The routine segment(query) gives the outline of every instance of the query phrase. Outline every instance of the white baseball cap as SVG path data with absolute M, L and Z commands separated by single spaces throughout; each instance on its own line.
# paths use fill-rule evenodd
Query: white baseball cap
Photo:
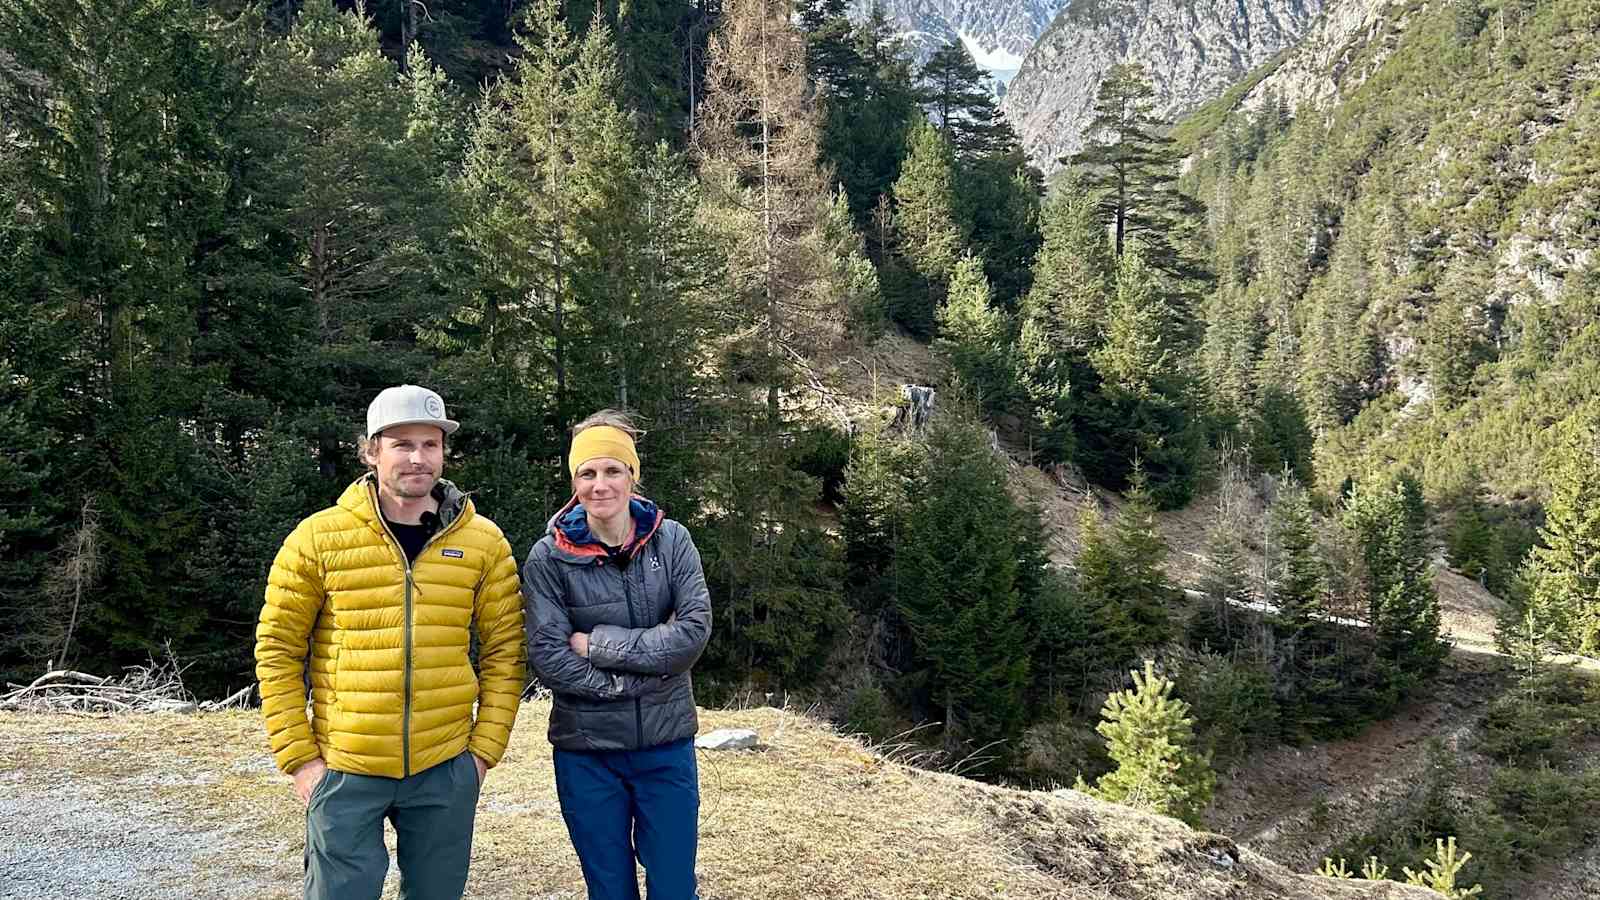
M 400 425 L 422 424 L 436 426 L 447 435 L 455 432 L 459 427 L 459 423 L 448 418 L 442 397 L 436 392 L 420 386 L 405 384 L 384 389 L 373 400 L 368 407 L 366 437 L 370 438 L 383 430 Z

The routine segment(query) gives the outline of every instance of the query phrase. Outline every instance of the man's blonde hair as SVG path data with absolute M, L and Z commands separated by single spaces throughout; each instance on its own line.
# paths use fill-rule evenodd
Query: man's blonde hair
M 370 472 L 376 471 L 375 459 L 378 453 L 380 440 L 383 435 L 382 431 L 370 436 L 358 435 L 355 440 L 355 448 L 358 461 Z M 442 435 L 441 444 L 445 452 L 448 453 L 448 435 Z

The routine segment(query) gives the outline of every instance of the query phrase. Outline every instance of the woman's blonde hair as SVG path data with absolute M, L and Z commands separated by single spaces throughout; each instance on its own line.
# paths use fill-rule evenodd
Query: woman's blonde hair
M 574 436 L 591 427 L 606 426 L 617 428 L 636 441 L 646 433 L 637 427 L 631 414 L 607 407 L 592 414 L 572 426 L 571 432 Z

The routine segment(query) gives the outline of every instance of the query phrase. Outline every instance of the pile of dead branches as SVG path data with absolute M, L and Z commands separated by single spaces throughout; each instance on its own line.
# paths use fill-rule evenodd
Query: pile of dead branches
M 181 669 L 175 662 L 163 663 L 152 661 L 149 665 L 128 667 L 121 677 L 102 677 L 66 669 L 51 670 L 27 685 L 7 683 L 7 693 L 0 695 L 0 710 L 94 714 L 133 712 L 195 712 L 240 707 L 248 704 L 254 686 L 247 687 L 220 701 L 199 702 L 184 688 Z

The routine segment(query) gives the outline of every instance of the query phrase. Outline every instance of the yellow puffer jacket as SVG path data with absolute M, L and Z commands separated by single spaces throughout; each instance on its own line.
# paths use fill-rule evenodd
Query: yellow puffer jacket
M 523 616 L 516 563 L 503 533 L 448 481 L 438 482 L 440 528 L 408 570 L 404 553 L 378 514 L 374 478 L 370 473 L 349 486 L 334 506 L 308 517 L 287 537 L 273 564 L 257 630 L 256 657 L 263 713 L 277 765 L 286 773 L 319 756 L 336 771 L 397 778 L 423 771 L 468 749 L 492 767 L 500 760 L 509 739 L 524 682 Z M 479 677 L 469 658 L 469 630 L 475 621 L 479 640 Z M 309 650 L 312 713 L 308 720 L 304 672 Z

